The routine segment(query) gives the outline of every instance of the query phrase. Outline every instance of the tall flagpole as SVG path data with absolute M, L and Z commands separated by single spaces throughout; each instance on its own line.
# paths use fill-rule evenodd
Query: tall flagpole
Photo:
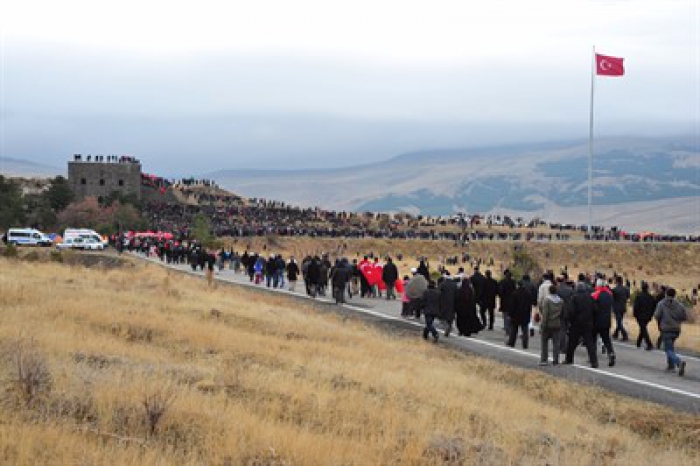
M 594 114 L 594 90 L 596 67 L 595 46 L 593 46 L 592 66 L 591 75 L 591 89 L 590 112 L 589 144 L 588 176 L 588 230 L 589 238 L 592 234 L 592 171 L 593 149 Z

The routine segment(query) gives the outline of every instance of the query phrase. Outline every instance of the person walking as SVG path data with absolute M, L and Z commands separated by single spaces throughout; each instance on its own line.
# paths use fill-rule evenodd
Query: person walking
M 598 368 L 598 361 L 595 340 L 593 335 L 594 321 L 594 310 L 595 304 L 590 294 L 588 285 L 584 281 L 579 281 L 576 286 L 575 292 L 572 298 L 568 317 L 569 327 L 568 344 L 564 364 L 573 364 L 575 351 L 582 339 L 588 352 L 590 367 Z
M 395 290 L 395 284 L 399 277 L 398 269 L 391 259 L 391 257 L 387 257 L 385 265 L 382 270 L 382 280 L 386 286 L 386 300 L 396 299 Z
M 541 356 L 540 365 L 548 365 L 548 346 L 549 340 L 552 340 L 553 352 L 552 364 L 559 365 L 560 341 L 559 334 L 561 330 L 562 319 L 564 308 L 564 301 L 561 297 L 557 295 L 557 287 L 554 285 L 550 285 L 540 307 L 541 317 L 540 331 L 541 337 Z
M 616 323 L 616 327 L 612 338 L 617 339 L 621 335 L 623 341 L 628 341 L 628 333 L 624 326 L 624 316 L 627 310 L 627 303 L 630 297 L 630 290 L 623 283 L 623 279 L 620 275 L 615 278 L 616 286 L 612 289 L 613 299 L 613 307 Z
M 615 365 L 616 359 L 610 333 L 613 305 L 614 299 L 611 291 L 606 285 L 604 280 L 599 278 L 596 282 L 596 288 L 592 296 L 595 302 L 594 313 L 594 340 L 599 335 L 602 341 L 604 350 L 608 357 L 608 366 L 611 367 Z
M 331 277 L 331 282 L 333 294 L 336 304 L 345 304 L 345 292 L 350 276 L 350 270 L 347 264 L 340 260 L 337 260 L 332 270 Z
M 428 284 L 428 288 L 424 292 L 421 305 L 425 320 L 425 326 L 423 332 L 423 337 L 426 341 L 431 333 L 432 334 L 434 343 L 437 343 L 439 339 L 439 335 L 434 325 L 434 321 L 440 314 L 440 292 L 436 288 L 435 282 L 431 280 Z
M 510 328 L 510 314 L 512 313 L 514 306 L 514 301 L 513 296 L 516 288 L 516 284 L 511 275 L 510 271 L 506 269 L 503 277 L 499 283 L 498 287 L 499 305 L 499 310 L 502 314 L 504 323 L 504 329 L 507 335 L 509 334 Z
M 444 333 L 445 337 L 449 337 L 453 325 L 455 313 L 455 298 L 457 287 L 448 272 L 440 279 L 439 289 L 440 295 L 440 318 L 445 322 L 446 326 Z
M 496 298 L 498 291 L 498 284 L 495 279 L 492 278 L 492 274 L 490 270 L 486 270 L 482 286 L 481 302 L 479 304 L 480 315 L 483 327 L 493 331 L 495 316 Z
M 321 262 L 319 257 L 315 256 L 309 263 L 307 272 L 308 290 L 310 297 L 316 298 L 318 291 L 319 287 L 319 283 L 321 279 Z
M 686 361 L 682 360 L 675 352 L 674 345 L 676 339 L 680 336 L 682 323 L 687 320 L 687 312 L 685 308 L 676 298 L 676 290 L 670 287 L 666 291 L 666 297 L 657 305 L 654 316 L 659 323 L 664 348 L 667 358 L 667 371 L 674 373 L 677 367 L 679 376 L 684 376 L 686 368 Z
M 522 348 L 527 349 L 530 335 L 528 330 L 531 319 L 532 307 L 532 302 L 533 298 L 528 285 L 524 280 L 520 280 L 513 295 L 513 308 L 510 315 L 511 322 L 510 325 L 509 337 L 507 342 L 507 346 L 514 347 L 518 333 L 518 329 L 521 329 Z
M 294 292 L 298 278 L 300 272 L 299 267 L 294 257 L 291 257 L 286 267 L 288 283 L 289 283 L 289 291 Z
M 642 342 L 646 343 L 646 350 L 653 350 L 653 346 L 647 327 L 654 315 L 657 305 L 655 299 L 649 292 L 649 285 L 645 282 L 644 282 L 640 291 L 635 298 L 633 304 L 633 314 L 636 320 L 640 330 L 636 345 L 640 349 Z
M 460 336 L 470 336 L 479 332 L 483 327 L 477 316 L 477 309 L 476 305 L 475 294 L 469 278 L 465 276 L 462 280 L 460 286 L 456 292 L 455 306 L 456 316 L 456 325 Z
M 422 303 L 425 292 L 428 288 L 429 283 L 422 274 L 417 273 L 416 269 L 412 269 L 413 276 L 405 286 L 405 293 L 409 301 L 409 316 L 412 310 L 415 319 L 420 319 L 420 311 L 423 305 Z

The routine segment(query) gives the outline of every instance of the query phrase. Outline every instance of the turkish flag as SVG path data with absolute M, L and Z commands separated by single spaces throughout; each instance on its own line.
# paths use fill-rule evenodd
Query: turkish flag
M 624 71 L 623 58 L 612 57 L 600 54 L 596 54 L 596 74 L 604 76 L 624 76 Z

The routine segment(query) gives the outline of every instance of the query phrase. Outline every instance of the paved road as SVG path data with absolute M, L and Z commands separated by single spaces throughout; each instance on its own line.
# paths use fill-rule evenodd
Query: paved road
M 605 356 L 600 358 L 601 368 L 591 369 L 586 363 L 588 359 L 584 349 L 580 346 L 574 358 L 581 364 L 538 367 L 540 346 L 539 334 L 530 339 L 529 349 L 505 347 L 502 323 L 498 320 L 495 331 L 481 331 L 477 337 L 468 338 L 451 335 L 448 339 L 441 336 L 440 344 L 447 344 L 471 352 L 521 367 L 538 370 L 576 382 L 599 386 L 626 395 L 662 404 L 689 413 L 700 414 L 700 358 L 689 355 L 681 355 L 687 362 L 687 371 L 684 378 L 664 371 L 666 364 L 663 351 L 646 351 L 630 344 L 613 341 L 617 357 L 617 364 L 609 369 Z M 339 311 L 361 313 L 364 318 L 383 324 L 395 325 L 407 329 L 415 329 L 417 336 L 423 327 L 422 323 L 400 317 L 400 301 L 387 301 L 383 299 L 366 299 L 355 297 L 346 304 L 337 307 L 330 299 L 321 297 L 314 300 L 305 295 L 303 283 L 299 282 L 295 293 L 284 290 L 277 290 L 251 284 L 246 275 L 225 270 L 216 273 L 215 278 L 223 282 L 259 289 L 263 292 L 283 294 L 291 297 L 328 304 Z M 188 266 L 180 265 L 167 266 L 156 260 L 148 259 L 161 265 L 187 273 L 193 274 Z M 193 273 L 200 276 L 202 272 Z

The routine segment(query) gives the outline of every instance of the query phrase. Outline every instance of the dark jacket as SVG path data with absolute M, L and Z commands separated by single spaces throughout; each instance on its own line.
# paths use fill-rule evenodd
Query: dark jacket
M 513 294 L 513 309 L 510 314 L 512 322 L 516 325 L 528 324 L 531 320 L 532 304 L 532 295 L 527 286 L 519 286 Z
M 397 281 L 398 277 L 398 270 L 396 266 L 393 262 L 387 262 L 383 268 L 382 273 L 382 281 L 387 284 L 393 284 Z
M 344 289 L 350 279 L 351 271 L 348 267 L 346 267 L 342 264 L 337 265 L 339 266 L 334 267 L 331 277 L 332 285 L 334 289 Z
M 613 305 L 614 300 L 613 299 L 612 292 L 606 287 L 598 287 L 593 294 L 593 298 L 595 302 L 594 315 L 594 321 L 597 328 L 603 329 L 610 328 L 611 324 Z
M 484 280 L 482 290 L 481 300 L 480 304 L 488 309 L 495 309 L 496 303 L 496 296 L 498 292 L 498 284 L 494 278 L 485 277 Z
M 635 318 L 641 322 L 648 323 L 652 318 L 656 309 L 656 301 L 652 295 L 647 291 L 641 291 L 635 298 L 633 305 L 633 314 Z
M 439 286 L 440 298 L 440 314 L 442 320 L 449 321 L 453 321 L 455 312 L 455 295 L 457 291 L 457 287 L 454 281 L 448 278 L 443 280 Z
M 417 269 L 417 273 L 422 275 L 427 279 L 425 280 L 430 280 L 430 276 L 428 268 L 424 261 L 420 261 L 419 267 Z
M 574 294 L 574 289 L 566 283 L 562 283 L 557 288 L 557 294 L 563 301 L 564 305 L 562 311 L 562 323 L 565 328 L 568 321 L 568 316 L 571 311 L 571 304 Z
M 511 313 L 514 308 L 514 300 L 513 295 L 515 291 L 516 285 L 514 280 L 510 277 L 504 277 L 500 282 L 498 292 L 500 299 L 500 311 L 506 313 Z
M 299 268 L 296 262 L 291 262 L 286 266 L 287 272 L 287 276 L 289 281 L 296 281 L 299 274 Z
M 423 295 L 423 311 L 424 315 L 429 316 L 440 317 L 440 293 L 438 289 L 432 288 L 428 288 Z
M 577 287 L 571 301 L 570 311 L 568 315 L 568 320 L 570 327 L 585 331 L 589 331 L 593 329 L 594 319 L 594 311 L 595 303 L 589 292 L 588 288 L 585 284 L 579 283 Z
M 612 290 L 614 303 L 613 308 L 616 313 L 625 313 L 627 309 L 627 302 L 630 297 L 630 290 L 620 283 Z
M 484 283 L 485 277 L 479 271 L 475 271 L 470 280 L 475 294 L 475 299 L 478 304 L 482 303 L 484 288 Z
M 319 261 L 314 259 L 309 263 L 306 278 L 310 284 L 320 284 L 320 278 L 321 274 Z

